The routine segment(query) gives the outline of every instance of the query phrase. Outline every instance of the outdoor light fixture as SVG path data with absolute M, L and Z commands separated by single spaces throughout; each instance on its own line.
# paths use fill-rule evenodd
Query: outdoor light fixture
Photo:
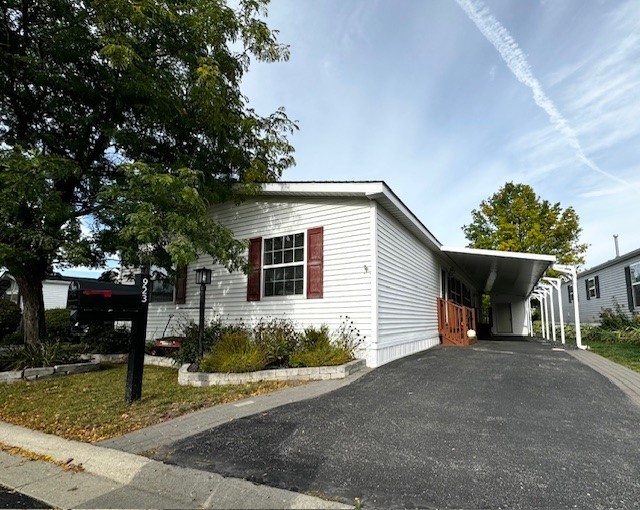
M 195 270 L 196 276 L 196 284 L 205 285 L 211 284 L 212 270 L 203 267 Z
M 204 320 L 206 285 L 211 283 L 212 270 L 203 267 L 195 270 L 196 276 L 196 283 L 200 285 L 199 323 L 198 348 L 198 364 L 201 360 L 203 355 Z

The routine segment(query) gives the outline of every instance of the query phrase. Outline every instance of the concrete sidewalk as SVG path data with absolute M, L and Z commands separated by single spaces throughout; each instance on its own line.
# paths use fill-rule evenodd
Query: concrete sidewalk
M 84 467 L 84 472 L 73 473 L 46 461 L 33 461 L 20 456 L 0 452 L 0 484 L 58 508 L 314 508 L 353 508 L 347 505 L 303 494 L 256 484 L 243 480 L 197 470 L 170 465 L 134 454 L 158 448 L 232 420 L 262 412 L 291 403 L 313 398 L 350 384 L 370 370 L 366 369 L 341 380 L 317 381 L 228 404 L 211 407 L 155 426 L 103 442 L 98 446 L 69 440 L 0 422 L 0 442 L 48 457 L 53 461 L 68 462 Z
M 636 405 L 640 406 L 640 373 L 636 372 L 610 360 L 592 352 L 584 350 L 567 350 L 566 352 L 608 379 L 624 392 Z

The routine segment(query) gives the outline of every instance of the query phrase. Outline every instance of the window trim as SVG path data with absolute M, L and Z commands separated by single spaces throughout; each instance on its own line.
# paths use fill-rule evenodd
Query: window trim
M 596 299 L 600 298 L 599 280 L 599 276 L 595 275 L 586 279 L 586 296 L 587 300 Z
M 151 281 L 151 289 L 150 294 L 149 303 L 175 303 L 175 284 L 171 282 L 166 278 L 153 278 Z M 163 282 L 163 285 L 171 284 L 171 299 L 167 299 L 159 300 L 153 298 L 157 295 L 154 291 L 154 284 L 158 282 Z M 159 295 L 168 296 L 169 292 L 165 292 Z
M 630 263 L 629 265 L 630 279 L 631 291 L 634 307 L 640 307 L 640 290 L 638 291 L 638 299 L 636 302 L 636 296 L 634 292 L 636 286 L 640 289 L 640 281 L 634 282 L 633 280 L 634 270 L 634 266 L 638 266 L 638 271 L 640 274 L 640 261 L 636 261 L 638 262 Z
M 260 255 L 261 259 L 260 278 L 260 300 L 272 301 L 273 300 L 295 300 L 306 299 L 308 278 L 307 277 L 307 259 L 308 237 L 308 229 L 304 229 L 293 231 L 287 231 L 283 233 L 272 233 L 262 236 Z M 265 296 L 265 286 L 266 282 L 265 271 L 268 269 L 273 269 L 281 267 L 286 268 L 284 267 L 300 266 L 301 264 L 303 268 L 303 288 L 301 294 L 283 295 L 277 295 Z M 294 236 L 301 233 L 303 237 L 303 257 L 302 261 L 287 263 L 274 264 L 268 265 L 264 263 L 265 257 L 266 240 L 273 239 L 280 237 L 290 236 Z

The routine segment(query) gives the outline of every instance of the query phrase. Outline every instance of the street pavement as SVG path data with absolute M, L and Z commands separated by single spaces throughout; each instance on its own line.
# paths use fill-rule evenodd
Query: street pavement
M 29 509 L 52 508 L 42 502 L 15 491 L 2 486 L 0 486 L 0 509 Z
M 46 462 L 30 460 L 0 452 L 0 484 L 57 508 L 343 508 L 361 496 L 365 508 L 431 507 L 590 508 L 631 508 L 640 506 L 640 435 L 637 431 L 640 415 L 640 376 L 592 353 L 557 350 L 547 343 L 509 342 L 480 342 L 471 348 L 435 348 L 340 381 L 321 381 L 222 406 L 217 406 L 97 445 L 69 441 L 0 422 L 0 442 L 83 466 L 85 472 L 73 473 Z

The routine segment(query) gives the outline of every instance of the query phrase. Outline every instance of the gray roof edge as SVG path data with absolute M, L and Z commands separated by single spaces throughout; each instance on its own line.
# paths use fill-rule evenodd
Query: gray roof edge
M 612 266 L 638 257 L 640 258 L 640 248 L 638 248 L 614 258 L 597 265 L 591 268 L 585 270 L 578 273 L 578 277 L 591 274 L 598 271 L 605 269 Z

